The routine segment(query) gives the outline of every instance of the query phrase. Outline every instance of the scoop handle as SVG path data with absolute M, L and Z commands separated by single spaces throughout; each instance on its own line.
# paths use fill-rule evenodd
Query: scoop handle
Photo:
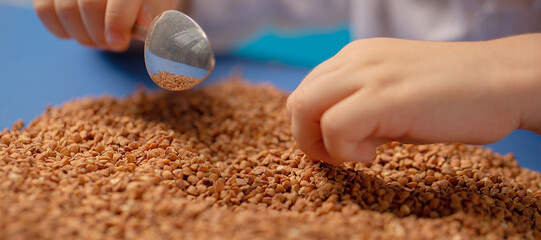
M 132 35 L 137 39 L 142 41 L 146 41 L 146 40 L 148 33 L 148 29 L 138 24 L 135 24 L 132 30 Z

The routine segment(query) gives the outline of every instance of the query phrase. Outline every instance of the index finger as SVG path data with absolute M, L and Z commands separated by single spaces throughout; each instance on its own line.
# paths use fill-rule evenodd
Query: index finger
M 116 51 L 123 51 L 128 47 L 133 27 L 135 23 L 141 6 L 142 0 L 108 0 L 105 15 L 105 22 L 106 40 L 110 48 Z
M 288 100 L 288 109 L 290 116 L 292 133 L 298 145 L 309 157 L 336 165 L 340 162 L 330 157 L 324 146 L 321 129 L 321 118 L 324 112 L 332 106 L 343 99 L 348 97 L 360 88 L 358 81 L 342 77 L 339 70 L 337 71 L 330 68 L 330 72 L 324 71 L 314 71 L 307 76 L 299 86 L 291 95 Z

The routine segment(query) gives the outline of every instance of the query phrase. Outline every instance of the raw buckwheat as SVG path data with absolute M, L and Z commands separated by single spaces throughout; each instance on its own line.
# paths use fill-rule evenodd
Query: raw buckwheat
M 380 147 L 375 162 L 365 165 L 348 163 L 338 168 L 312 161 L 298 149 L 292 138 L 284 107 L 287 95 L 269 86 L 256 86 L 240 81 L 229 81 L 217 85 L 186 92 L 149 92 L 141 90 L 125 99 L 107 97 L 79 99 L 47 110 L 25 128 L 18 122 L 0 133 L 0 239 L 293 239 L 541 239 L 541 174 L 521 168 L 511 155 L 502 156 L 482 147 L 456 144 L 410 145 L 390 143 Z

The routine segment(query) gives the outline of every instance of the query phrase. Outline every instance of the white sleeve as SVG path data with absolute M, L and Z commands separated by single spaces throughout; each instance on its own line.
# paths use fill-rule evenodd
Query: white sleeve
M 289 28 L 308 26 L 313 26 L 328 25 L 349 20 L 349 10 L 350 0 L 193 0 L 192 6 L 190 14 L 194 19 L 201 26 L 208 36 L 215 51 L 220 52 L 228 49 L 234 45 L 239 39 L 246 37 L 253 33 L 263 26 L 268 25 L 276 25 Z

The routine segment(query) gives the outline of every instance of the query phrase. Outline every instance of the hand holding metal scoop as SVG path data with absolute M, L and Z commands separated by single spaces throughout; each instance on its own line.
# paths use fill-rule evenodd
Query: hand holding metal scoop
M 215 60 L 213 52 L 208 39 L 204 32 L 196 22 L 186 15 L 178 11 L 172 10 L 168 10 L 157 16 L 153 21 L 148 30 L 140 25 L 135 26 L 133 32 L 137 37 L 145 41 L 144 53 L 147 70 L 153 81 L 159 86 L 164 89 L 177 91 L 189 89 L 195 86 L 207 78 L 214 68 Z

